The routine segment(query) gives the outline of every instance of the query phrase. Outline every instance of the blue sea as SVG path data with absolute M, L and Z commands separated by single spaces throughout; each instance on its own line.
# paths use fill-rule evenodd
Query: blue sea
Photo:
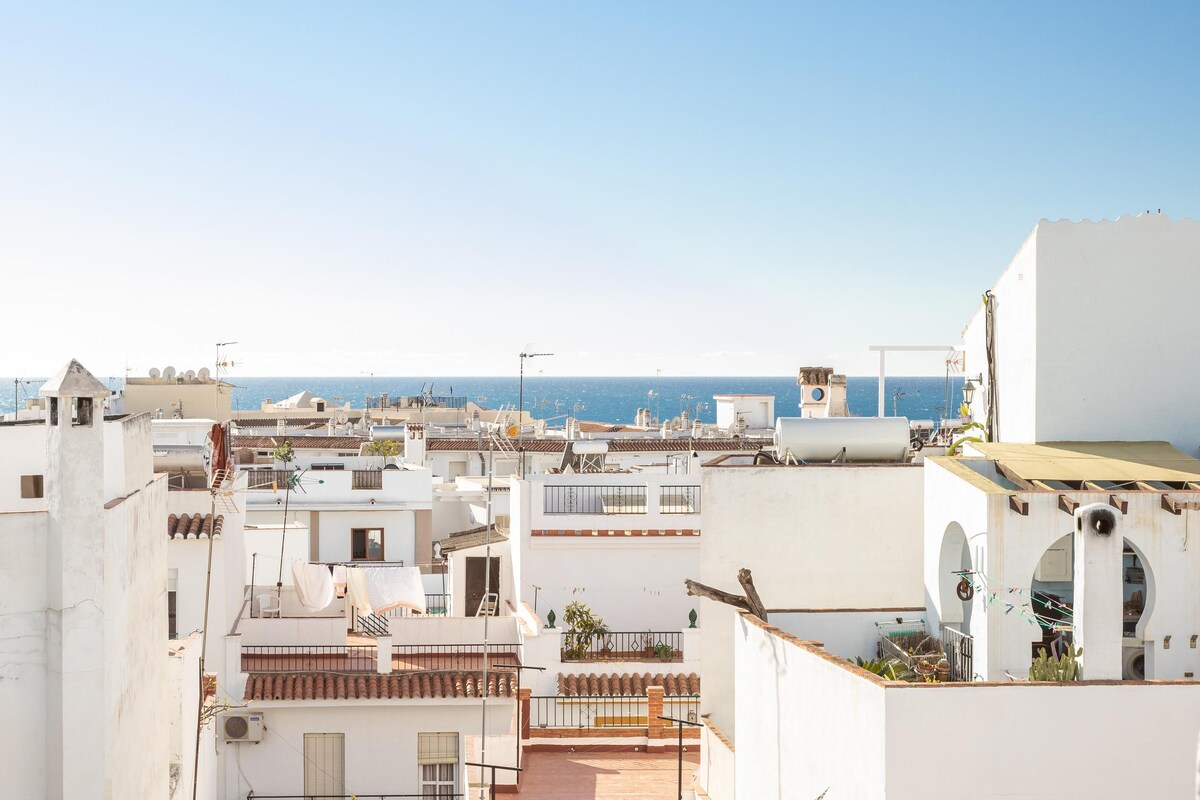
M 677 417 L 683 410 L 705 422 L 715 423 L 714 394 L 750 393 L 775 395 L 777 417 L 798 414 L 799 392 L 795 377 L 578 377 L 570 378 L 527 376 L 524 385 L 525 407 L 536 417 L 560 424 L 569 415 L 582 419 L 610 423 L 632 423 L 638 407 L 649 407 L 658 419 Z M 260 378 L 233 376 L 235 409 L 258 410 L 263 399 L 281 400 L 304 389 L 337 404 L 349 401 L 356 408 L 371 400 L 372 406 L 384 392 L 394 399 L 430 390 L 435 396 L 454 395 L 493 408 L 519 402 L 517 378 L 483 377 L 448 377 L 429 380 L 372 376 Z M 886 415 L 906 416 L 911 419 L 937 419 L 946 415 L 947 394 L 952 415 L 961 401 L 962 375 L 944 377 L 888 377 L 885 385 Z M 848 377 L 848 404 L 853 415 L 874 416 L 877 412 L 877 377 Z M 41 381 L 13 386 L 13 378 L 0 378 L 0 412 L 12 411 L 14 387 L 20 397 L 35 396 Z M 105 381 L 116 390 L 124 381 L 112 378 Z

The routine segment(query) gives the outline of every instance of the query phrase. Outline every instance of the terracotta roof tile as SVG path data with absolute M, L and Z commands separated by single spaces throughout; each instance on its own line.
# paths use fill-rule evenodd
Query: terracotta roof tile
M 565 674 L 559 673 L 558 678 L 558 695 L 566 696 L 646 696 L 646 686 L 663 686 L 665 696 L 692 696 L 700 694 L 700 677 L 695 673 L 662 674 L 612 673 Z
M 223 515 L 217 515 L 214 526 L 213 514 L 198 514 L 169 515 L 167 522 L 167 532 L 168 538 L 173 539 L 177 537 L 198 539 L 202 536 L 220 536 L 223 528 Z
M 283 701 L 345 699 L 354 700 L 373 699 L 446 698 L 450 699 L 478 697 L 482 695 L 482 673 L 457 671 L 437 673 L 394 673 L 389 675 L 371 674 L 348 675 L 337 673 L 250 673 L 243 696 L 246 701 Z M 517 678 L 514 671 L 499 671 L 488 673 L 489 696 L 516 697 Z

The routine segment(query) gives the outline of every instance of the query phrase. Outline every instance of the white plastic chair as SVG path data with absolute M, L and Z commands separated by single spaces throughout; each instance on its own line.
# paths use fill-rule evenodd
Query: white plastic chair
M 264 617 L 269 614 L 273 614 L 277 617 L 280 617 L 281 607 L 279 599 L 274 593 L 264 593 L 257 596 L 259 604 L 260 617 Z

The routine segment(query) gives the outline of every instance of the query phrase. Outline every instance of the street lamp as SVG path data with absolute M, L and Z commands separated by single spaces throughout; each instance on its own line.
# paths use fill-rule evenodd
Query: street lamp
M 525 477 L 525 455 L 522 444 L 523 434 L 523 416 L 524 412 L 523 395 L 523 385 L 524 363 L 526 359 L 552 356 L 552 353 L 534 353 L 520 352 L 520 359 L 518 434 L 519 472 L 522 479 Z

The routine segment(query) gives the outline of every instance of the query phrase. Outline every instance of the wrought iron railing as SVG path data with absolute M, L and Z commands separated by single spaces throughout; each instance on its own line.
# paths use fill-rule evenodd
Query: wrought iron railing
M 359 490 L 381 490 L 383 487 L 383 470 L 352 470 L 352 489 Z
M 393 646 L 393 669 L 400 671 L 422 670 L 438 671 L 477 670 L 482 668 L 485 644 L 406 644 Z M 486 646 L 490 668 L 521 664 L 519 644 L 490 644 Z
M 251 490 L 286 490 L 288 481 L 295 470 L 256 469 L 247 471 L 247 480 L 246 489 Z
M 294 672 L 307 671 L 374 672 L 376 668 L 377 647 L 369 645 L 254 645 L 242 647 L 242 670 L 248 672 Z
M 699 486 L 692 485 L 686 486 L 660 486 L 659 508 L 661 514 L 693 514 L 700 513 L 700 504 L 701 490 Z
M 667 726 L 671 724 L 648 718 L 647 698 L 643 696 L 588 695 L 584 696 L 532 696 L 530 707 L 530 725 L 534 728 L 646 728 L 652 723 Z M 699 721 L 700 696 L 664 696 L 663 715 Z
M 242 647 L 242 670 L 248 672 L 375 672 L 377 664 L 378 647 L 373 645 L 255 645 Z M 473 671 L 481 669 L 485 645 L 476 644 L 416 644 L 394 645 L 392 649 L 393 671 Z M 520 650 L 517 644 L 486 644 L 490 668 L 520 665 Z
M 446 793 L 442 788 L 435 790 L 429 790 L 425 793 L 417 794 L 372 794 L 358 793 L 351 795 L 306 794 L 302 795 L 267 795 L 255 794 L 251 795 L 258 800 L 398 800 L 402 800 L 410 798 L 418 800 L 447 800 L 456 798 L 460 799 L 465 797 L 462 793 Z M 435 791 L 440 793 L 430 793 Z
M 592 515 L 647 514 L 646 486 L 614 485 L 581 485 L 577 486 L 547 485 L 544 489 L 543 514 L 583 514 Z
M 954 681 L 968 682 L 974 680 L 973 663 L 973 637 L 948 625 L 943 624 L 941 628 L 942 638 L 946 657 L 950 664 L 950 679 Z
M 678 662 L 683 660 L 683 635 L 680 631 L 612 632 L 590 636 L 569 631 L 563 632 L 562 660 L 579 662 L 590 661 L 651 661 Z

